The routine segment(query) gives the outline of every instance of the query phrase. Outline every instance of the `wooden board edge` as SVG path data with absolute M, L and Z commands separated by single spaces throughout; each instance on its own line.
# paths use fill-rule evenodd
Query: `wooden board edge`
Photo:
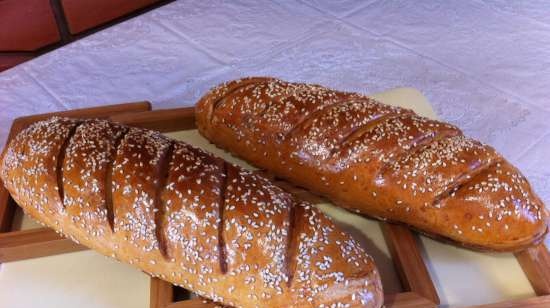
M 141 101 L 137 102 L 132 102 L 99 106 L 61 111 L 24 116 L 14 119 L 14 123 L 20 123 L 25 126 L 35 122 L 43 120 L 53 116 L 74 117 L 91 118 L 89 117 L 102 118 L 106 118 L 114 114 L 130 113 L 137 112 L 150 111 L 152 108 L 151 103 L 147 101 Z
M 63 237 L 56 233 L 52 229 L 46 228 L 40 228 L 27 230 L 7 232 L 0 234 L 0 263 L 29 259 L 60 254 L 89 249 L 86 247 L 78 244 L 69 239 Z
M 8 232 L 11 228 L 15 212 L 15 204 L 11 200 L 9 193 L 0 178 L 0 233 L 4 232 Z M 1 162 L 5 151 L 10 141 L 23 129 L 22 122 L 14 121 L 11 127 L 3 149 L 2 150 L 0 156 L 0 160 Z
M 150 282 L 150 308 L 165 308 L 173 302 L 174 292 L 172 283 L 167 282 L 155 277 L 151 277 Z
M 385 295 L 385 300 L 384 307 L 389 308 L 433 308 L 437 305 L 415 293 L 411 292 L 404 292 L 402 293 L 391 294 Z M 224 307 L 217 303 L 207 300 L 200 298 L 195 298 L 193 299 L 175 302 L 169 304 L 164 308 L 207 308 Z
M 199 298 L 196 298 L 192 299 L 175 302 L 169 304 L 164 308 L 215 308 L 224 307 L 217 303 L 211 302 L 211 301 Z
M 192 129 L 196 128 L 194 113 L 194 107 L 181 107 L 183 108 L 163 109 L 127 114 L 119 114 L 109 117 L 110 120 L 127 125 L 143 128 L 155 130 L 162 132 L 166 132 Z
M 10 196 L 8 191 L 4 186 L 0 179 L 0 234 L 11 230 L 12 224 L 14 218 L 15 210 L 15 205 Z
M 544 296 L 534 297 L 518 300 L 513 300 L 496 303 L 480 305 L 471 306 L 467 308 L 546 308 L 550 307 L 550 295 Z
M 428 308 L 437 307 L 437 304 L 421 295 L 413 292 L 404 292 L 400 293 L 390 294 L 385 296 L 384 307 L 389 308 L 421 308 L 419 307 Z
M 403 226 L 384 222 L 380 222 L 383 235 L 391 255 L 393 263 L 405 290 L 413 292 L 436 304 L 440 304 L 440 300 L 433 282 L 431 278 L 425 263 L 421 255 L 416 237 L 411 230 Z
M 514 254 L 518 262 L 522 268 L 533 288 L 533 289 L 538 296 L 550 295 L 550 253 L 547 246 L 543 243 Z

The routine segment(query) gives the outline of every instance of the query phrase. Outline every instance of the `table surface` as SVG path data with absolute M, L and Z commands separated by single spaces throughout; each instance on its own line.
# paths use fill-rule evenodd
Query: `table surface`
M 12 119 L 22 115 L 85 107 L 116 102 L 150 100 L 158 108 L 192 105 L 209 88 L 223 81 L 249 75 L 269 75 L 295 81 L 314 82 L 339 89 L 371 93 L 402 86 L 414 87 L 424 93 L 442 119 L 458 125 L 468 134 L 492 145 L 524 172 L 543 200 L 550 204 L 550 122 L 550 10 L 545 0 L 511 2 L 503 0 L 427 1 L 338 1 L 304 0 L 278 3 L 267 1 L 178 1 L 75 42 L 0 74 L 0 143 L 4 142 Z

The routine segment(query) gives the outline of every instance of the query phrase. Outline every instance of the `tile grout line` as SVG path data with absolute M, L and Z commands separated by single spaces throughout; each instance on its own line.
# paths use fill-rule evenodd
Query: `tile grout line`
M 63 7 L 60 0 L 50 0 L 50 6 L 52 10 L 60 36 L 61 41 L 63 44 L 67 44 L 73 41 L 73 37 L 69 30 L 69 28 L 66 17 L 64 13 Z

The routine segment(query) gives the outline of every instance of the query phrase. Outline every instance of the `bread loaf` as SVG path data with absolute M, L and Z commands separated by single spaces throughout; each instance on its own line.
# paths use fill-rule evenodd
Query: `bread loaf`
M 297 200 L 259 175 L 240 168 L 182 142 L 172 140 L 154 131 L 128 127 L 102 120 L 75 120 L 58 117 L 36 123 L 16 136 L 4 152 L 0 167 L 2 181 L 16 201 L 27 214 L 64 235 L 103 254 L 133 265 L 144 271 L 218 302 L 239 307 L 381 307 L 383 298 L 381 283 L 373 261 L 356 242 L 313 206 Z
M 460 129 L 449 124 L 418 116 L 411 110 L 385 105 L 361 94 L 336 91 L 321 86 L 287 82 L 271 78 L 256 77 L 233 81 L 214 88 L 199 101 L 196 108 L 197 125 L 201 134 L 220 147 L 277 176 L 324 196 L 346 209 L 383 220 L 404 224 L 432 236 L 472 248 L 497 251 L 516 251 L 541 241 L 547 231 L 547 213 L 544 206 L 521 173 L 492 148 L 463 135 Z

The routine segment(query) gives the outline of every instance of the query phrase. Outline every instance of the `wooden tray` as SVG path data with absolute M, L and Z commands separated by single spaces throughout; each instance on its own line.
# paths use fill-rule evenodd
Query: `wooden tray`
M 417 236 L 406 228 L 401 226 L 380 222 L 386 243 L 389 248 L 396 271 L 399 275 L 400 281 L 405 292 L 385 295 L 385 306 L 398 308 L 435 307 L 439 304 L 439 298 L 419 249 Z M 150 102 L 138 102 L 29 116 L 14 119 L 8 138 L 8 142 L 20 131 L 35 122 L 56 115 L 83 118 L 107 118 L 130 125 L 167 132 L 195 129 L 195 124 L 193 108 L 182 108 L 151 111 Z M 3 185 L 0 185 L 0 263 L 65 253 L 88 249 L 60 236 L 48 228 L 42 228 L 19 231 L 11 231 L 16 205 Z M 529 307 L 550 307 L 550 254 L 546 245 L 542 244 L 515 255 L 531 284 L 537 296 L 526 299 L 479 306 L 477 308 Z M 152 277 L 150 289 L 150 308 L 173 308 L 184 307 L 199 308 L 215 307 L 215 304 L 197 298 L 188 300 L 189 294 L 181 289 L 174 287 L 169 283 Z M 318 197 L 280 181 L 276 183 L 305 199 L 318 200 Z M 183 300 L 175 301 L 175 298 L 188 298 Z

